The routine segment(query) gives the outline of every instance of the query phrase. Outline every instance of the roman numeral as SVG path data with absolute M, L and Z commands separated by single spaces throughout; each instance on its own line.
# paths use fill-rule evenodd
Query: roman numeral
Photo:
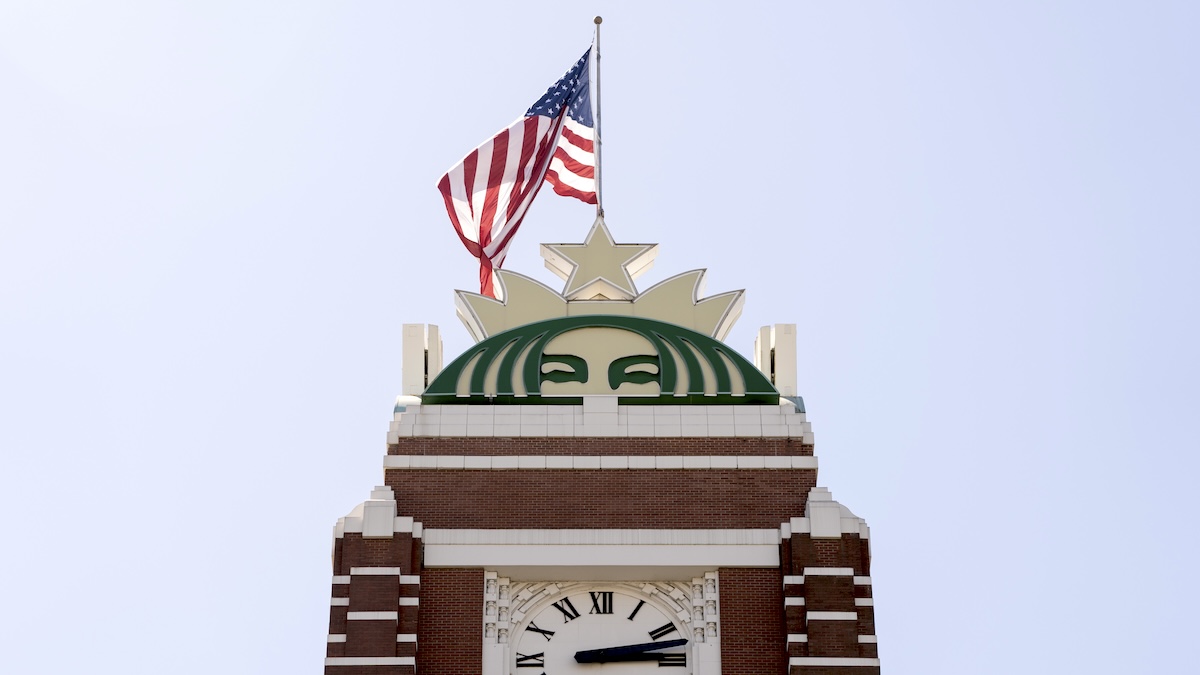
M 592 603 L 592 608 L 588 614 L 613 614 L 613 592 L 589 592 Z
M 518 652 L 516 662 L 516 667 L 519 668 L 527 667 L 542 668 L 544 667 L 544 653 L 539 653 L 527 656 L 519 653 Z
M 527 629 L 543 635 L 547 641 L 550 641 L 552 637 L 555 633 L 554 631 L 550 631 L 537 627 L 535 623 L 531 622 Z
M 628 620 L 633 620 L 636 615 L 645 604 L 645 600 L 640 600 L 636 606 L 631 614 L 629 615 Z
M 676 626 L 672 623 L 668 623 L 651 631 L 648 632 L 652 640 L 656 640 L 677 630 Z
M 663 654 L 659 656 L 658 663 L 658 667 L 686 667 L 686 653 L 680 653 L 678 654 Z
M 563 600 L 553 603 L 553 607 L 554 607 L 564 614 L 564 623 L 568 622 L 579 617 L 580 615 L 579 611 L 574 607 L 569 598 L 563 598 Z

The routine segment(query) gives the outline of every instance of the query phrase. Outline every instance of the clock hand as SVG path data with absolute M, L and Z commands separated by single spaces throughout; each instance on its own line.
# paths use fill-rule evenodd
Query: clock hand
M 688 639 L 675 639 L 671 640 L 580 651 L 576 652 L 575 659 L 579 663 L 600 663 L 622 661 L 659 660 L 662 654 L 649 654 L 649 652 L 687 644 Z

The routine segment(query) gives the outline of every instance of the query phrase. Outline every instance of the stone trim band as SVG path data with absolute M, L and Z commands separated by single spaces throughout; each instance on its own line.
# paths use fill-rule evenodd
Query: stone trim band
M 444 469 L 501 470 L 574 469 L 579 470 L 682 469 L 817 469 L 817 458 L 813 456 L 619 456 L 582 455 L 518 456 L 406 455 L 387 455 L 384 461 L 384 469 Z
M 324 660 L 326 666 L 415 666 L 415 657 L 328 657 Z
M 880 660 L 876 658 L 834 657 L 789 657 L 789 667 L 806 666 L 849 667 L 849 666 L 880 667 Z

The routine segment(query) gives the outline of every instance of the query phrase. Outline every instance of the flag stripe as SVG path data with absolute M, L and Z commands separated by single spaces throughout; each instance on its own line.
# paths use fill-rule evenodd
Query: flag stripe
M 547 172 L 546 177 L 546 182 L 550 183 L 555 192 L 562 196 L 573 197 L 590 204 L 597 204 L 597 199 L 594 187 L 594 180 L 589 186 L 581 187 L 577 187 L 570 184 L 562 179 L 559 174 L 552 170 Z
M 546 119 L 545 129 L 540 138 L 537 153 L 537 161 L 532 170 L 536 177 L 526 183 L 525 188 L 522 192 L 519 205 L 512 217 L 510 226 L 506 228 L 499 241 L 486 245 L 484 250 L 490 257 L 500 250 L 506 250 L 510 240 L 515 234 L 533 200 L 543 184 L 543 178 L 549 166 L 552 155 L 549 149 L 554 147 L 557 140 L 557 134 L 561 126 L 561 120 L 556 120 L 552 123 Z M 540 130 L 544 123 L 540 122 L 538 124 Z
M 576 131 L 576 128 L 582 126 L 577 124 L 568 123 L 563 130 L 563 139 L 571 145 L 575 146 L 588 153 L 594 153 L 594 144 L 592 138 L 585 137 Z M 585 127 L 581 127 L 589 132 L 592 130 Z
M 538 147 L 537 140 L 539 136 L 538 128 L 544 119 L 540 116 L 525 119 L 520 156 L 517 166 L 522 167 L 514 184 L 514 193 L 518 195 L 517 199 L 511 199 L 505 211 L 506 218 L 511 221 L 520 209 L 522 200 L 520 196 L 525 193 L 524 187 L 528 182 L 534 167 L 534 159 Z
M 557 193 L 574 197 L 591 204 L 596 204 L 594 137 L 589 89 L 590 48 L 564 76 L 520 118 L 472 151 L 442 177 L 438 185 L 453 227 L 470 253 L 479 259 L 481 292 L 496 297 L 492 271 L 501 267 L 514 236 L 543 184 L 549 182 Z
M 556 166 L 561 165 L 565 170 L 578 176 L 590 179 L 594 179 L 594 165 L 585 163 L 578 161 L 567 154 L 566 150 L 560 145 L 556 150 L 554 156 L 554 162 Z

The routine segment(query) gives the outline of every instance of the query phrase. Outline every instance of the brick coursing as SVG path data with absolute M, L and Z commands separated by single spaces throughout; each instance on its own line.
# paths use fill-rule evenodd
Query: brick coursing
M 420 569 L 421 549 L 420 545 L 415 545 L 410 533 L 396 533 L 392 538 L 365 538 L 359 533 L 346 533 L 335 540 L 333 560 L 334 575 L 349 575 L 352 567 L 399 567 L 402 574 L 414 574 L 414 570 Z
M 384 482 L 396 492 L 397 512 L 432 528 L 772 528 L 804 514 L 808 493 L 816 484 L 815 469 L 535 470 L 386 469 Z M 878 675 L 878 667 L 788 667 L 788 656 L 877 657 L 877 645 L 857 642 L 858 635 L 874 635 L 873 607 L 855 607 L 854 598 L 872 597 L 870 584 L 853 584 L 853 576 L 806 576 L 804 584 L 783 585 L 783 575 L 803 575 L 805 567 L 850 567 L 856 576 L 869 576 L 869 546 L 855 533 L 836 539 L 817 539 L 798 533 L 781 542 L 779 569 L 724 568 L 720 570 L 722 674 L 732 675 L 786 674 L 791 675 Z M 331 606 L 330 634 L 347 634 L 346 643 L 328 643 L 328 656 L 415 656 L 420 675 L 454 675 L 477 672 L 482 659 L 483 569 L 423 569 L 421 539 L 402 532 L 390 538 L 364 539 L 360 533 L 346 533 L 334 542 L 333 574 L 348 575 L 353 567 L 397 567 L 403 575 L 419 575 L 420 584 L 400 584 L 397 576 L 352 575 L 350 584 L 333 584 L 331 596 L 349 598 L 350 606 Z M 413 437 L 388 446 L 392 455 L 738 455 L 753 456 L 812 455 L 812 447 L 794 439 L 742 438 L 438 438 Z M 409 666 L 328 666 L 327 675 L 411 675 L 415 670 Z M 347 611 L 397 611 L 397 620 L 346 621 Z M 807 620 L 809 611 L 855 611 L 858 621 Z M 784 596 L 805 598 L 805 605 L 784 607 Z M 808 635 L 808 643 L 787 643 L 787 633 Z M 400 597 L 419 598 L 419 606 L 397 606 Z M 417 634 L 417 642 L 396 642 L 396 634 Z
M 804 598 L 804 605 L 785 607 L 787 633 L 807 635 L 807 642 L 788 644 L 788 657 L 878 658 L 877 644 L 857 642 L 860 635 L 874 635 L 873 606 L 855 606 L 855 598 L 871 597 L 871 586 L 867 584 L 854 584 L 854 576 L 869 577 L 869 543 L 857 534 L 844 534 L 839 538 L 813 538 L 809 533 L 797 533 L 781 543 L 782 562 L 789 575 L 805 576 L 802 584 L 791 583 L 783 587 L 784 597 Z M 789 675 L 837 675 L 845 672 L 860 675 L 878 675 L 879 667 L 789 666 Z M 857 616 L 856 620 L 810 619 L 808 612 L 848 612 Z M 805 574 L 805 568 L 851 568 L 853 575 Z
M 783 618 L 780 609 L 783 604 L 781 570 L 775 569 L 721 568 L 719 572 L 721 592 L 721 668 L 723 675 L 760 675 L 768 673 L 784 673 L 787 667 Z
M 353 620 L 347 622 L 345 649 L 345 656 L 368 656 L 372 657 L 387 656 L 396 656 L 396 639 L 398 620 Z
M 355 575 L 347 586 L 349 589 L 350 611 L 397 611 L 400 586 L 397 576 L 367 576 Z
M 387 469 L 384 482 L 395 490 L 398 512 L 412 516 L 427 528 L 776 528 L 789 518 L 803 513 L 808 492 L 816 483 L 815 469 L 601 470 L 461 470 Z
M 482 569 L 428 569 L 422 573 L 422 601 L 418 632 L 417 666 L 421 675 L 461 675 L 477 672 L 482 662 L 482 630 L 484 575 Z
M 419 606 L 399 606 L 399 597 L 420 597 L 419 584 L 400 584 L 398 575 L 351 575 L 351 569 L 357 567 L 378 567 L 399 568 L 401 574 L 412 575 L 420 571 L 421 557 L 420 539 L 414 540 L 410 533 L 397 533 L 389 538 L 365 538 L 359 533 L 346 533 L 334 541 L 333 567 L 335 576 L 350 576 L 350 584 L 333 584 L 332 596 L 349 598 L 349 606 L 331 606 L 330 634 L 346 634 L 345 642 L 327 644 L 327 657 L 381 657 L 414 656 L 416 647 L 411 643 L 397 643 L 396 636 L 403 633 L 417 634 Z M 326 675 L 413 675 L 413 666 L 325 666 Z M 396 612 L 397 619 L 347 620 L 347 612 Z

